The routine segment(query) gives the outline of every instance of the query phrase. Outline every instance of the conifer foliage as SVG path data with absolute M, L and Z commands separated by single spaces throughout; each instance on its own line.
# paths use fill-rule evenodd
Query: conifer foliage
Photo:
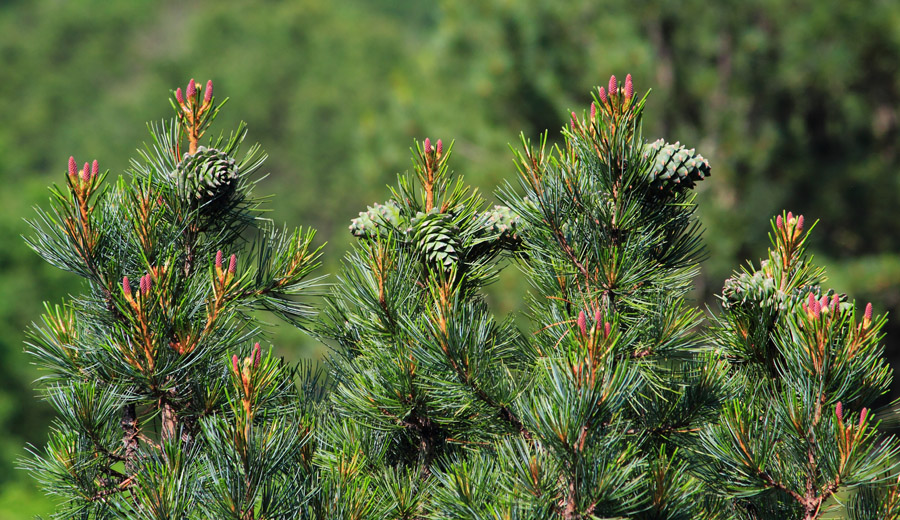
M 388 202 L 371 206 L 349 224 L 356 241 L 323 303 L 313 331 L 332 346 L 327 375 L 293 369 L 263 350 L 255 310 L 267 310 L 303 328 L 317 310 L 297 297 L 316 290 L 313 232 L 279 230 L 259 218 L 252 177 L 264 159 L 256 146 L 239 155 L 246 128 L 200 143 L 219 110 L 210 83 L 201 88 L 193 81 L 173 94 L 174 120 L 150 125 L 153 140 L 133 163 L 129 177 L 108 185 L 95 160 L 81 168 L 70 158 L 66 187 L 54 189 L 50 210 L 39 210 L 30 244 L 46 261 L 85 278 L 86 293 L 51 307 L 31 332 L 30 352 L 46 371 L 42 390 L 60 415 L 47 446 L 24 463 L 61 501 L 60 518 L 409 519 L 596 519 L 683 520 L 819 519 L 831 514 L 858 520 L 900 518 L 900 440 L 883 430 L 873 403 L 887 392 L 892 376 L 880 343 L 884 319 L 824 286 L 824 273 L 804 251 L 808 233 L 803 217 L 784 212 L 772 221 L 772 249 L 758 267 L 750 264 L 724 283 L 720 312 L 707 315 L 686 300 L 704 254 L 693 189 L 710 175 L 710 163 L 692 147 L 643 137 L 641 123 L 647 95 L 637 96 L 630 74 L 621 85 L 613 75 L 584 114 L 572 113 L 559 145 L 548 149 L 547 134 L 515 153 L 520 182 L 498 191 L 503 204 L 491 207 L 451 169 L 452 145 L 427 139 L 413 148 L 413 171 L 401 174 Z M 509 259 L 530 284 L 527 315 L 519 321 L 494 317 L 483 291 Z
M 697 518 L 702 502 L 701 485 L 686 469 L 690 463 L 688 451 L 698 429 L 715 414 L 722 395 L 723 363 L 698 355 L 700 343 L 693 331 L 702 315 L 684 302 L 702 254 L 691 188 L 710 173 L 706 160 L 678 144 L 646 143 L 640 130 L 645 97 L 636 97 L 630 74 L 621 85 L 613 75 L 607 86 L 598 89 L 587 115 L 573 113 L 561 147 L 549 152 L 544 137 L 537 147 L 524 140 L 524 151 L 517 154 L 522 191 L 507 187 L 501 195 L 522 220 L 524 273 L 532 283 L 530 350 L 535 353 L 530 383 L 514 407 L 531 436 L 509 439 L 498 450 L 503 466 L 529 469 L 505 474 L 505 491 L 515 498 L 509 509 L 526 518 Z
M 521 388 L 523 360 L 516 330 L 508 323 L 498 323 L 490 313 L 480 289 L 493 278 L 504 252 L 515 250 L 519 245 L 518 220 L 503 206 L 485 210 L 483 199 L 450 170 L 451 147 L 427 139 L 413 151 L 414 173 L 401 174 L 390 201 L 371 207 L 350 225 L 361 242 L 349 253 L 331 298 L 325 334 L 338 343 L 333 365 L 335 385 L 329 407 L 335 417 L 323 424 L 318 438 L 317 459 L 322 472 L 319 502 L 322 518 L 413 518 L 450 516 L 443 482 L 505 435 L 519 435 L 525 430 L 509 406 Z
M 280 230 L 258 216 L 259 201 L 252 196 L 253 177 L 265 160 L 257 145 L 240 154 L 247 128 L 200 143 L 223 103 L 216 104 L 211 80 L 204 87 L 191 80 L 184 92 L 179 88 L 171 99 L 176 118 L 150 125 L 152 140 L 134 161 L 128 176 L 109 182 L 96 161 L 80 170 L 70 157 L 65 187 L 53 189 L 50 210 L 39 209 L 28 244 L 49 263 L 85 278 L 85 293 L 50 307 L 31 331 L 30 351 L 46 375 L 42 378 L 44 397 L 57 409 L 58 419 L 46 448 L 34 450 L 26 465 L 60 500 L 59 518 L 295 518 L 304 502 L 309 465 L 304 456 L 306 414 L 293 370 L 260 346 L 263 333 L 252 310 L 268 310 L 302 326 L 313 310 L 296 296 L 313 290 L 317 282 L 309 276 L 318 263 L 311 230 Z
M 843 295 L 821 287 L 825 271 L 814 266 L 804 252 L 808 232 L 804 227 L 804 217 L 786 213 L 774 218 L 771 236 L 773 247 L 757 268 L 752 264 L 726 281 L 722 299 L 724 311 L 710 335 L 718 352 L 728 361 L 735 398 L 725 405 L 718 421 L 702 433 L 701 451 L 709 460 L 707 477 L 718 494 L 735 497 L 731 506 L 740 518 L 819 518 L 830 509 L 839 509 L 835 494 L 853 491 L 845 514 L 852 518 L 897 518 L 900 513 L 896 483 L 900 472 L 900 443 L 896 437 L 881 434 L 871 408 L 874 400 L 888 392 L 892 372 L 883 358 L 880 331 L 886 318 L 875 318 L 870 302 L 862 312 Z

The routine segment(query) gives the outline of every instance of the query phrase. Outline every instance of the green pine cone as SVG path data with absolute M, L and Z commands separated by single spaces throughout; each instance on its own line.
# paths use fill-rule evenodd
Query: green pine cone
M 363 238 L 372 238 L 385 232 L 385 227 L 398 227 L 401 221 L 400 210 L 399 206 L 393 201 L 389 200 L 384 204 L 377 203 L 372 206 L 368 206 L 367 211 L 359 213 L 359 217 L 352 220 L 349 228 L 351 233 L 355 236 Z
M 805 285 L 785 292 L 775 285 L 775 281 L 768 268 L 769 260 L 763 260 L 759 269 L 751 273 L 745 272 L 737 273 L 725 281 L 722 294 L 723 298 L 723 306 L 727 309 L 743 306 L 762 307 L 770 308 L 780 311 L 785 311 L 805 302 L 811 292 L 815 295 L 817 299 L 827 295 L 829 302 L 834 293 L 833 289 L 823 293 L 821 287 L 817 285 Z M 842 309 L 845 305 L 846 295 L 839 295 Z
M 492 209 L 484 212 L 480 216 L 480 221 L 486 232 L 492 235 L 498 235 L 498 239 L 515 239 L 517 230 L 520 222 L 520 217 L 509 208 L 505 206 L 495 205 Z
M 787 295 L 776 289 L 774 279 L 762 270 L 758 270 L 751 273 L 745 272 L 738 273 L 725 281 L 723 291 L 723 305 L 727 308 L 748 304 L 756 306 L 774 306 L 783 311 Z
M 442 265 L 447 270 L 458 261 L 461 247 L 459 240 L 459 229 L 452 222 L 452 215 L 434 212 L 424 213 L 419 212 L 410 223 L 409 233 L 416 248 L 430 263 Z
M 183 200 L 197 201 L 202 206 L 218 199 L 228 198 L 235 191 L 238 175 L 235 160 L 226 154 L 216 149 L 200 146 L 194 155 L 185 153 L 182 160 L 176 167 L 175 174 L 179 192 Z
M 678 142 L 672 144 L 666 143 L 662 138 L 654 142 L 644 145 L 643 157 L 653 159 L 652 176 L 652 187 L 662 190 L 676 191 L 693 188 L 696 183 L 711 175 L 709 161 L 692 149 L 687 149 Z

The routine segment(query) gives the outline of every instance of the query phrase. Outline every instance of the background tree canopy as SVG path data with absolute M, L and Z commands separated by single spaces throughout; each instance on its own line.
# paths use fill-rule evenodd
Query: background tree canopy
M 571 109 L 588 105 L 587 93 L 611 74 L 631 73 L 641 88 L 653 87 L 645 136 L 665 136 L 695 145 L 713 164 L 714 181 L 701 184 L 699 201 L 710 257 L 697 284 L 696 299 L 718 309 L 711 297 L 736 265 L 765 255 L 765 222 L 783 207 L 821 221 L 812 246 L 832 277 L 829 285 L 875 304 L 878 313 L 900 307 L 900 219 L 896 219 L 900 188 L 898 156 L 900 88 L 900 3 L 883 0 L 863 3 L 769 0 L 750 2 L 666 2 L 447 0 L 427 4 L 410 0 L 274 1 L 249 3 L 233 1 L 157 2 L 40 0 L 4 2 L 0 10 L 0 234 L 0 438 L 0 520 L 48 513 L 53 507 L 13 465 L 25 442 L 43 443 L 49 418 L 46 408 L 35 400 L 31 383 L 38 375 L 22 352 L 25 326 L 39 315 L 41 300 L 54 302 L 77 289 L 75 279 L 40 263 L 21 239 L 34 205 L 46 203 L 46 185 L 63 182 L 67 158 L 94 159 L 117 175 L 148 135 L 141 122 L 169 116 L 164 93 L 191 78 L 215 80 L 216 88 L 233 98 L 219 125 L 226 129 L 242 118 L 270 156 L 259 194 L 273 194 L 274 220 L 318 228 L 326 246 L 326 271 L 332 273 L 351 239 L 346 226 L 368 204 L 384 200 L 397 172 L 409 169 L 408 150 L 414 136 L 455 139 L 456 168 L 487 195 L 515 174 L 509 147 L 520 131 L 532 138 L 549 128 L 552 140 Z M 286 329 L 278 342 L 287 357 L 319 356 L 325 348 Z M 515 272 L 496 285 L 497 310 L 504 313 L 521 306 Z M 897 360 L 900 326 L 896 319 L 887 336 L 889 355 Z

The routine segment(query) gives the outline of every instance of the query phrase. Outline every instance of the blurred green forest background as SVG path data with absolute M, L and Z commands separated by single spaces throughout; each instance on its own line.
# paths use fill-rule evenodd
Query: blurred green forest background
M 49 183 L 63 183 L 67 159 L 93 160 L 118 175 L 148 136 L 144 122 L 171 116 L 166 94 L 192 77 L 214 80 L 218 97 L 230 96 L 217 127 L 228 131 L 242 118 L 250 124 L 250 137 L 269 151 L 268 176 L 257 193 L 274 195 L 269 216 L 277 222 L 316 227 L 327 245 L 325 271 L 333 273 L 350 240 L 346 225 L 368 204 L 385 200 L 397 172 L 406 169 L 413 138 L 456 139 L 454 167 L 488 196 L 503 182 L 517 182 L 508 144 L 549 129 L 554 139 L 570 111 L 586 109 L 592 87 L 605 83 L 610 74 L 632 74 L 639 92 L 651 87 L 644 136 L 682 142 L 698 149 L 713 164 L 713 177 L 699 187 L 699 202 L 710 256 L 697 283 L 697 303 L 716 307 L 714 295 L 732 270 L 765 254 L 769 217 L 785 208 L 820 221 L 812 243 L 818 260 L 829 268 L 830 285 L 895 314 L 900 302 L 900 126 L 900 1 L 824 2 L 817 0 L 664 1 L 450 0 L 230 1 L 4 0 L 0 8 L 0 520 L 46 515 L 54 506 L 14 464 L 27 443 L 44 444 L 51 418 L 31 382 L 39 376 L 23 353 L 24 329 L 41 314 L 41 301 L 55 302 L 80 290 L 77 278 L 44 265 L 22 240 L 34 205 L 47 204 Z M 276 342 L 288 357 L 321 356 L 325 348 L 297 334 L 280 330 Z M 495 287 L 499 312 L 514 311 L 521 293 L 513 268 Z M 886 339 L 889 357 L 899 358 L 900 320 L 895 319 Z

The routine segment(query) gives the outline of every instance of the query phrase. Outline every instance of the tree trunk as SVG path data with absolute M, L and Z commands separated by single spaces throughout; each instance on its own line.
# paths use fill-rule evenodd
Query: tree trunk
M 134 404 L 129 404 L 124 407 L 122 419 L 120 425 L 123 431 L 123 438 L 125 465 L 125 471 L 128 476 L 132 475 L 134 471 L 134 464 L 138 447 L 138 425 L 135 406 Z
M 163 441 L 170 441 L 176 437 L 178 422 L 175 408 L 165 395 L 161 400 L 161 418 L 162 422 L 161 435 Z

